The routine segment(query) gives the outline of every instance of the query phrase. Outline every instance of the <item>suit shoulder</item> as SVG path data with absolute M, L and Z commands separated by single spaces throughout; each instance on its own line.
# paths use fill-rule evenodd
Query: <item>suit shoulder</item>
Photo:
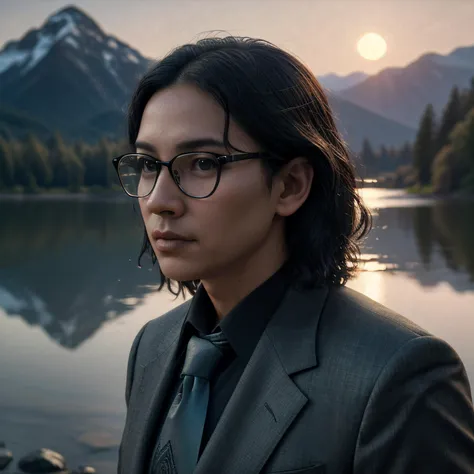
M 158 332 L 165 331 L 169 328 L 173 326 L 182 322 L 186 315 L 192 300 L 191 298 L 183 303 L 177 306 L 165 313 L 151 320 L 147 323 L 148 327 L 147 331 L 154 332 Z
M 378 366 L 382 366 L 403 346 L 411 340 L 426 336 L 432 336 L 429 332 L 397 313 L 354 290 L 344 287 L 332 288 L 329 292 L 326 304 L 320 320 L 320 340 L 329 353 L 343 349 L 344 354 L 355 361 L 357 366 L 361 368 L 366 364 Z
M 378 333 L 384 333 L 392 334 L 396 337 L 406 338 L 410 339 L 419 336 L 431 336 L 430 333 L 407 318 L 403 316 L 357 291 L 346 287 L 330 289 L 326 310 L 336 313 L 338 318 L 345 320 L 351 320 L 354 324 L 362 326 L 365 332 L 374 331 Z

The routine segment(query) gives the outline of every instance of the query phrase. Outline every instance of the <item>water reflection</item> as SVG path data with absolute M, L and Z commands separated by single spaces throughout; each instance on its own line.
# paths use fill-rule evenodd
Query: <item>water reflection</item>
M 136 260 L 141 239 L 141 221 L 130 200 L 115 202 L 68 201 L 0 201 L 0 401 L 0 434 L 18 458 L 41 445 L 61 452 L 72 465 L 91 464 L 104 474 L 116 473 L 117 449 L 124 423 L 125 411 L 124 395 L 127 358 L 133 339 L 145 322 L 160 315 L 181 302 L 168 294 L 154 291 L 158 283 L 159 273 L 146 261 L 142 270 L 138 269 Z M 450 342 L 465 362 L 471 383 L 474 387 L 474 354 L 471 341 L 474 328 L 474 202 L 445 202 L 407 197 L 402 191 L 364 190 L 364 198 L 375 211 L 374 228 L 364 245 L 364 269 L 350 285 Z M 112 449 L 98 452 L 84 441 L 99 438 L 107 440 Z
M 10 317 L 20 317 L 29 325 L 42 327 L 52 339 L 65 348 L 75 349 L 100 329 L 105 322 L 116 319 L 140 305 L 146 295 L 154 291 L 158 282 L 158 273 L 146 259 L 144 269 L 138 269 L 136 260 L 141 236 L 141 224 L 139 216 L 130 202 L 26 201 L 26 202 L 1 202 L 0 213 L 4 231 L 0 236 L 0 306 Z M 416 206 L 406 205 L 407 198 L 394 193 L 383 196 L 390 200 L 390 207 L 375 209 L 375 225 L 364 246 L 364 271 L 402 271 L 415 278 L 424 286 L 431 286 L 446 280 L 457 292 L 472 291 L 474 278 L 474 202 L 416 201 Z M 396 198 L 403 207 L 395 207 Z M 366 190 L 370 204 L 371 190 Z
M 106 322 L 120 317 L 143 301 L 144 296 L 154 289 L 157 283 L 157 273 L 145 259 L 143 269 L 137 268 L 137 257 L 141 235 L 140 218 L 134 211 L 130 202 L 5 202 L 1 204 L 0 212 L 3 228 L 8 230 L 0 234 L 0 306 L 9 316 L 22 318 L 29 326 L 39 325 L 61 346 L 72 349 L 78 346 L 93 335 Z
M 363 247 L 364 271 L 394 271 L 403 272 L 414 278 L 423 286 L 432 286 L 445 281 L 458 292 L 474 291 L 474 271 L 474 201 L 423 202 L 418 201 L 417 206 L 395 207 L 380 208 L 374 211 L 374 229 L 369 235 Z
M 472 283 L 474 280 L 474 244 L 473 240 L 474 232 L 474 202 L 460 202 L 455 204 L 442 203 L 434 208 L 432 218 L 435 239 L 440 246 L 442 252 L 448 267 L 456 270 L 469 272 Z

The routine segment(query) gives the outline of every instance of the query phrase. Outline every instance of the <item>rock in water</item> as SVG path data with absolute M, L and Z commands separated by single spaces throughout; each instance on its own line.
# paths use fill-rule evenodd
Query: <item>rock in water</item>
M 118 447 L 120 443 L 120 438 L 118 434 L 110 432 L 104 430 L 102 431 L 91 431 L 83 433 L 78 439 L 80 443 L 85 445 L 89 448 L 94 451 L 110 450 Z
M 80 467 L 71 474 L 96 474 L 96 470 L 92 467 L 88 466 L 78 466 Z
M 23 472 L 36 474 L 43 473 L 52 473 L 66 471 L 66 465 L 64 457 L 58 453 L 48 449 L 42 448 L 27 455 L 20 459 L 18 466 Z
M 5 444 L 6 443 L 0 442 L 0 471 L 4 470 L 12 461 L 13 460 L 13 456 L 12 452 L 6 449 Z

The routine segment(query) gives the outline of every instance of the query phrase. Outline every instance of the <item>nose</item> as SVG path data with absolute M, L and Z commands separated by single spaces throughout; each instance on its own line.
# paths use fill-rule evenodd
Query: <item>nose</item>
M 150 212 L 159 215 L 170 214 L 177 218 L 182 215 L 185 209 L 184 200 L 185 195 L 181 192 L 169 173 L 168 169 L 163 167 L 159 175 L 152 193 L 148 197 L 146 203 L 147 208 Z

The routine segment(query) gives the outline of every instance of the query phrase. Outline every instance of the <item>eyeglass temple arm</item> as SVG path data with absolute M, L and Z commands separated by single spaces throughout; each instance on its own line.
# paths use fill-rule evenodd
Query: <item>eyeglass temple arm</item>
M 256 152 L 254 153 L 250 153 L 231 155 L 227 155 L 218 157 L 218 159 L 222 164 L 257 158 L 265 158 L 284 159 L 271 155 L 270 153 L 262 152 Z

